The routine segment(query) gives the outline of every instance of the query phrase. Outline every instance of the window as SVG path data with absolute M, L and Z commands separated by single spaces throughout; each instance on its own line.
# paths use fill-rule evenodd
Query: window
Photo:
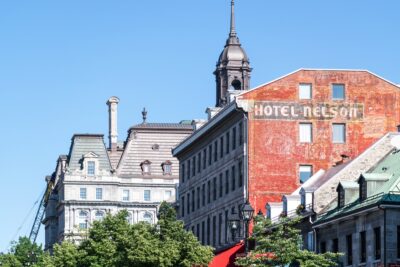
M 376 260 L 380 260 L 381 258 L 381 231 L 380 227 L 376 227 L 378 228 L 374 228 L 374 249 L 374 255 Z M 399 243 L 400 239 L 399 232 L 399 225 L 397 228 L 397 240 L 398 254 L 398 258 L 400 258 L 399 249 Z
M 218 244 L 220 245 L 222 244 L 223 232 L 222 232 L 223 218 L 222 213 L 219 213 L 219 222 L 218 237 Z
M 195 210 L 195 202 L 196 204 L 195 199 L 195 191 L 193 188 L 192 193 L 192 212 L 196 211 Z
M 203 184 L 202 187 L 202 206 L 205 206 L 206 200 L 206 193 L 205 184 Z
M 209 145 L 208 152 L 208 165 L 211 165 L 212 159 L 212 145 Z
M 365 263 L 366 261 L 366 233 L 367 232 L 364 231 L 360 232 L 360 261 L 361 263 Z
M 236 139 L 237 133 L 236 127 L 233 127 L 232 132 L 232 150 L 235 150 L 236 148 L 236 141 L 237 143 Z
M 147 160 L 141 163 L 142 174 L 150 174 L 151 170 L 150 168 L 151 162 Z
M 205 244 L 205 221 L 202 221 L 201 226 L 201 240 L 202 244 Z
M 220 158 L 223 158 L 224 148 L 224 138 L 222 135 L 220 138 Z
M 320 253 L 323 253 L 321 254 L 326 253 L 326 242 L 321 242 L 320 245 Z
M 229 170 L 226 170 L 225 173 L 225 194 L 228 194 L 229 192 Z
M 122 200 L 125 201 L 129 201 L 130 199 L 129 192 L 130 194 L 129 190 L 125 189 L 123 191 Z
M 87 229 L 88 227 L 88 212 L 84 211 L 80 211 L 79 214 L 79 228 L 82 229 Z
M 163 174 L 166 175 L 171 175 L 172 173 L 172 163 L 169 161 L 167 161 L 162 164 Z
M 152 217 L 151 213 L 147 212 L 145 213 L 144 213 L 143 217 L 143 221 L 148 223 L 151 224 L 152 222 Z
M 333 84 L 332 87 L 332 98 L 335 100 L 343 100 L 345 97 L 345 88 L 344 84 Z
M 212 239 L 212 244 L 215 248 L 216 242 L 216 235 L 217 237 L 216 230 L 217 232 L 216 226 L 217 222 L 216 224 L 216 216 L 213 216 L 213 219 L 212 232 L 213 230 L 212 234 L 213 232 Z
M 201 153 L 199 153 L 197 159 L 197 173 L 200 173 L 201 169 Z
M 95 161 L 88 161 L 87 166 L 87 175 L 90 176 L 94 176 L 95 174 Z
M 149 190 L 144 190 L 144 201 L 150 201 L 151 199 L 151 191 Z
M 187 162 L 187 171 L 188 177 L 186 178 L 190 179 L 191 175 L 191 162 L 190 158 Z
M 299 173 L 300 183 L 303 183 L 307 181 L 312 175 L 312 166 L 310 165 L 300 165 L 299 168 Z
M 196 172 L 196 156 L 194 156 L 192 160 L 192 177 L 195 176 Z
M 190 214 L 190 207 L 191 209 L 190 202 L 190 193 L 188 193 L 187 196 L 187 214 Z
M 207 237 L 207 241 L 206 244 L 209 245 L 210 243 L 210 218 L 207 218 L 207 229 L 206 233 Z
M 217 179 L 215 176 L 213 179 L 213 200 L 215 201 L 217 198 Z
M 200 209 L 200 187 L 197 187 L 197 196 L 196 194 L 197 198 L 197 209 Z
M 230 134 L 229 130 L 226 134 L 226 154 L 229 154 L 230 148 Z
M 207 183 L 207 203 L 210 203 L 211 199 L 211 183 L 209 180 Z
M 172 191 L 170 190 L 166 190 L 164 194 L 164 200 L 168 200 L 171 199 L 172 195 Z
M 222 197 L 223 195 L 223 175 L 221 172 L 219 175 L 219 197 Z
M 96 188 L 96 200 L 102 200 L 103 198 L 103 192 L 102 188 Z
M 345 139 L 346 133 L 345 128 L 345 124 L 333 124 L 332 127 L 332 139 L 333 143 L 345 143 Z
M 80 199 L 87 199 L 87 189 L 85 188 L 80 188 Z
M 216 140 L 214 143 L 214 162 L 216 162 L 218 158 L 217 155 L 218 147 L 218 143 Z
M 185 164 L 182 164 L 181 167 L 181 180 L 183 184 L 185 181 Z
M 235 166 L 232 166 L 231 173 L 231 182 L 232 190 L 233 192 L 236 188 L 236 175 Z
M 312 97 L 312 85 L 310 84 L 300 84 L 299 87 L 299 99 L 311 99 Z
M 243 138 L 244 140 L 243 135 L 243 129 L 244 131 L 243 127 L 243 123 L 241 121 L 239 124 L 239 143 L 240 147 L 242 145 L 244 141 Z
M 196 235 L 198 240 L 200 240 L 200 226 L 199 222 L 196 226 Z
M 104 212 L 100 211 L 96 211 L 95 214 L 95 220 L 97 221 L 101 221 L 104 217 Z
M 312 251 L 314 250 L 314 235 L 312 231 L 310 232 L 308 232 L 307 235 L 307 250 Z
M 206 161 L 207 163 L 206 159 L 207 153 L 206 151 L 207 151 L 206 147 L 203 151 L 203 169 L 207 168 L 206 167 Z
M 228 233 L 229 235 L 228 231 L 229 227 L 228 222 L 228 215 L 229 211 L 227 210 L 225 210 L 225 234 L 224 232 L 225 236 L 225 241 L 227 244 L 228 240 Z
M 312 141 L 312 124 L 310 123 L 300 123 L 299 126 L 299 141 L 303 143 L 311 143 Z
M 181 198 L 181 204 L 180 202 L 181 206 L 181 217 L 184 217 L 185 213 L 185 199 L 183 195 Z
M 241 187 L 243 186 L 243 162 L 241 161 L 239 161 L 238 165 L 239 181 L 238 186 Z
M 352 235 L 347 235 L 346 238 L 346 242 L 347 258 L 347 265 L 352 265 L 353 260 L 352 259 Z
M 336 238 L 332 240 L 332 252 L 337 253 L 339 250 L 338 239 Z

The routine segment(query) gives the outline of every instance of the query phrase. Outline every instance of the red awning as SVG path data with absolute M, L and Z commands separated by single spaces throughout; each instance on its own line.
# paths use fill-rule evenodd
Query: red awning
M 220 252 L 216 255 L 214 257 L 212 261 L 209 265 L 209 267 L 235 267 L 236 265 L 234 264 L 236 257 L 237 254 L 243 254 L 244 252 L 244 244 L 245 243 L 241 242 L 232 247 Z

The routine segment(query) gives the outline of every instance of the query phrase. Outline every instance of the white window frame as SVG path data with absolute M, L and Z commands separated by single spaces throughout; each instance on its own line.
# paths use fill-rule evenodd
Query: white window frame
M 149 212 L 144 212 L 142 216 L 142 221 L 151 224 L 153 223 L 153 215 Z
M 79 198 L 83 200 L 86 200 L 87 198 L 87 188 L 80 188 L 79 194 Z
M 311 165 L 305 164 L 301 164 L 303 165 L 299 165 L 299 170 L 298 174 L 299 172 L 298 178 L 299 176 L 299 180 L 301 183 L 301 177 L 302 169 L 305 170 L 307 167 L 307 169 L 309 168 L 310 177 L 307 178 L 309 179 L 313 174 L 313 166 Z M 306 171 L 302 171 L 304 172 Z
M 310 83 L 300 83 L 299 86 L 299 99 L 302 100 L 308 100 L 312 99 L 312 84 Z M 309 91 L 304 91 L 304 90 L 308 90 Z
M 92 160 L 88 160 L 87 163 L 87 175 L 90 176 L 95 176 L 96 174 L 96 161 Z
M 164 200 L 167 200 L 171 198 L 172 196 L 172 190 L 166 190 L 164 193 Z M 169 192 L 169 194 L 166 193 Z
M 143 200 L 146 201 L 151 201 L 151 190 L 146 189 L 146 190 L 143 191 Z M 146 196 L 146 192 L 148 192 L 148 194 L 149 198 L 147 200 Z
M 128 189 L 123 189 L 122 194 L 122 201 L 130 201 L 130 190 Z
M 344 123 L 333 123 L 332 126 L 332 142 L 336 144 L 342 144 L 346 143 L 346 124 Z M 339 139 L 335 140 L 335 126 L 341 126 L 341 128 L 343 131 L 344 132 L 340 133 L 342 138 L 343 139 L 337 140 Z
M 298 127 L 299 135 L 299 142 L 302 143 L 312 143 L 313 139 L 313 127 L 312 123 L 306 122 L 300 122 Z M 308 134 L 307 135 L 307 136 L 304 135 Z M 306 127 L 307 125 L 307 129 Z
M 96 200 L 103 200 L 103 188 L 96 188 Z
M 332 99 L 335 100 L 345 100 L 346 94 L 346 88 L 345 84 L 339 83 L 334 83 L 331 85 L 332 91 Z M 342 98 L 338 98 L 334 97 L 334 87 L 337 86 L 343 86 L 343 96 Z
M 89 213 L 88 211 L 80 210 L 78 216 L 78 225 L 79 229 L 87 229 L 88 227 L 89 217 Z
M 101 221 L 104 217 L 104 212 L 99 210 L 97 210 L 96 212 L 95 210 L 94 217 L 96 221 Z

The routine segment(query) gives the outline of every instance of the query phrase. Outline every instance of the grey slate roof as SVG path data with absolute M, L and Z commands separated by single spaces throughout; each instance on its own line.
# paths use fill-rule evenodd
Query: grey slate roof
M 189 124 L 183 123 L 143 123 L 132 126 L 130 129 L 176 129 L 178 130 L 182 129 L 189 130 L 193 130 L 193 126 Z
M 111 171 L 111 166 L 110 162 L 103 139 L 104 135 L 100 134 L 76 134 L 72 137 L 72 141 L 70 149 L 68 164 L 69 170 L 73 171 L 81 168 L 81 160 L 83 159 L 83 155 L 92 152 L 98 155 L 99 167 L 102 170 L 106 170 Z

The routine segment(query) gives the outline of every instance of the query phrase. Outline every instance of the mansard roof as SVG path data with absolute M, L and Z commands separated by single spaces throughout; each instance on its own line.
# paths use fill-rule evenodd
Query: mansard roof
M 143 129 L 160 130 L 193 130 L 193 126 L 191 124 L 185 123 L 140 123 L 142 124 L 138 124 L 131 127 L 130 130 L 139 130 Z
M 99 168 L 103 170 L 107 170 L 111 171 L 111 164 L 107 152 L 104 141 L 104 134 L 75 134 L 72 139 L 70 150 L 68 157 L 68 166 L 69 170 L 74 171 L 74 170 L 81 169 L 83 156 L 89 153 L 93 153 L 98 155 Z

